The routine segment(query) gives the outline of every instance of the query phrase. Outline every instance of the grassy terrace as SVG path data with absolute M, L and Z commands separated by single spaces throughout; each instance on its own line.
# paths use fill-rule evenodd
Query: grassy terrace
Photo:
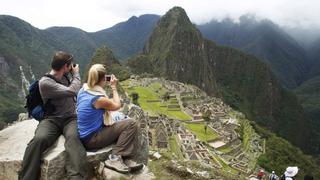
M 175 154 L 180 159 L 184 159 L 183 155 L 178 144 L 176 140 L 176 137 L 175 136 L 171 136 L 169 140 L 171 152 Z
M 218 156 L 214 154 L 214 156 L 219 162 L 222 166 L 225 171 L 228 172 L 232 173 L 233 174 L 237 174 L 238 172 L 238 171 L 229 166 Z
M 196 135 L 198 139 L 204 142 L 216 139 L 219 136 L 214 131 L 209 128 L 207 128 L 207 134 L 205 134 L 204 125 L 205 124 L 191 123 L 185 123 L 185 125 L 190 131 Z
M 226 153 L 230 152 L 232 149 L 230 146 L 226 146 L 216 149 L 221 152 Z
M 128 79 L 127 81 L 125 81 L 121 82 L 121 84 L 124 89 L 128 94 L 129 95 L 134 92 L 138 93 L 139 97 L 138 102 L 143 110 L 148 112 L 151 116 L 162 114 L 166 115 L 170 118 L 182 120 L 191 120 L 191 117 L 177 108 L 171 109 L 170 109 L 166 107 L 170 104 L 174 104 L 178 105 L 177 101 L 173 100 L 174 101 L 162 102 L 162 97 L 166 92 L 166 90 L 162 87 L 160 83 L 153 83 L 146 87 L 139 86 L 131 88 L 128 87 L 129 81 Z M 159 100 L 159 102 L 147 102 L 151 100 Z

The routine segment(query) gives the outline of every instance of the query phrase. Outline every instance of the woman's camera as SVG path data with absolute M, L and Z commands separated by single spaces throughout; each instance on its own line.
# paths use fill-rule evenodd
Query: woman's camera
M 105 75 L 105 81 L 110 82 L 111 80 L 111 75 Z

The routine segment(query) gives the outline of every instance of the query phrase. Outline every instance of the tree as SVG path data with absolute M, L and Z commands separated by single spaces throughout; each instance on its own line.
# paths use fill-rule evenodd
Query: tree
M 206 137 L 206 143 L 207 141 L 207 130 L 208 124 L 207 120 L 204 124 L 205 135 Z
M 130 96 L 132 99 L 133 104 L 140 106 L 139 105 L 138 101 L 139 97 L 139 94 L 135 92 L 133 92 Z
M 210 120 L 211 113 L 209 111 L 205 111 L 207 112 L 203 113 L 202 118 L 204 119 L 205 123 L 204 124 L 204 128 L 206 139 L 207 142 L 207 130 L 208 124 Z
M 167 92 L 162 96 L 162 98 L 164 101 L 168 101 L 170 98 L 170 94 L 171 93 Z
M 208 122 L 212 119 L 210 119 L 211 114 L 208 110 L 207 112 L 203 113 L 202 118 L 203 118 L 205 122 Z

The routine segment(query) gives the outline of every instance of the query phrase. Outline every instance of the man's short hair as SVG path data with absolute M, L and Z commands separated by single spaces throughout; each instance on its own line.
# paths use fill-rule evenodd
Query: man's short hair
M 61 70 L 61 69 L 66 63 L 69 67 L 70 65 L 73 60 L 73 56 L 70 54 L 62 51 L 58 51 L 58 53 L 57 51 L 53 57 L 51 64 L 51 68 L 54 70 L 58 71 Z

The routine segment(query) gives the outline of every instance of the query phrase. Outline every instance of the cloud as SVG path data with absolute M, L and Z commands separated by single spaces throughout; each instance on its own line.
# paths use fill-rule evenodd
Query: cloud
M 33 25 L 42 29 L 53 26 L 74 26 L 90 32 L 100 30 L 111 26 L 119 22 L 124 21 L 134 15 L 138 16 L 144 14 L 155 14 L 162 15 L 167 11 L 174 6 L 180 6 L 184 8 L 192 21 L 197 24 L 201 24 L 209 21 L 212 19 L 216 19 L 220 20 L 226 17 L 237 19 L 242 15 L 250 13 L 262 18 L 267 18 L 282 26 L 311 28 L 316 27 L 320 27 L 320 23 L 319 19 L 320 15 L 320 1 L 314 0 L 303 1 L 293 0 L 109 0 L 105 1 L 101 0 L 57 0 L 53 1 L 45 0 L 30 0 L 26 1 L 20 0 L 2 0 L 0 8 L 0 13 L 16 16 L 27 21 Z

